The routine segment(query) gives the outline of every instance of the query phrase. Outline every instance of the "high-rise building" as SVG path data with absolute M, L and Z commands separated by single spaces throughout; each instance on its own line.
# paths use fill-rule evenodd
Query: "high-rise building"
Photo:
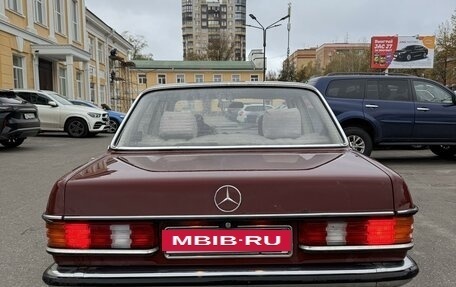
M 245 27 L 246 21 L 246 0 L 182 0 L 182 23 L 183 45 L 183 55 L 185 60 L 203 56 L 207 53 L 209 45 L 222 46 L 224 51 L 229 51 L 229 60 L 246 61 L 246 31 Z

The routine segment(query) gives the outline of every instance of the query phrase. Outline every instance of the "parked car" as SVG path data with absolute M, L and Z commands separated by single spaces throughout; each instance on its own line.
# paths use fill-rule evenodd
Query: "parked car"
M 107 129 L 107 131 L 111 133 L 115 133 L 123 120 L 125 116 L 125 113 L 117 112 L 119 111 L 114 111 L 110 109 L 106 109 L 107 114 L 108 112 L 109 119 L 109 123 Z M 99 107 L 95 104 L 91 102 L 82 100 L 70 100 L 70 102 L 76 105 L 85 106 L 99 109 Z
M 417 211 L 405 182 L 396 172 L 350 149 L 344 133 L 323 97 L 311 85 L 278 83 L 226 83 L 163 85 L 145 90 L 136 100 L 105 154 L 63 176 L 52 188 L 43 218 L 46 222 L 47 249 L 55 261 L 43 274 L 44 283 L 57 286 L 102 286 L 112 284 L 127 286 L 295 286 L 304 284 L 346 286 L 401 286 L 418 274 L 418 266 L 406 253 L 412 246 L 413 216 Z M 287 108 L 265 110 L 262 120 L 262 135 L 251 125 L 237 125 L 227 118 L 216 102 L 223 100 L 240 99 L 277 105 L 286 102 Z M 196 115 L 200 115 L 213 132 L 199 133 Z
M 239 101 L 231 101 L 226 110 L 226 117 L 231 120 L 234 121 L 238 120 L 237 119 L 238 113 L 244 106 L 244 103 Z
M 41 130 L 49 132 L 56 131 L 63 131 L 67 132 L 69 136 L 77 138 L 96 135 L 98 133 L 103 131 L 108 123 L 108 116 L 107 112 L 92 108 L 79 106 L 74 105 L 65 98 L 55 92 L 51 91 L 25 90 L 10 90 L 5 93 L 13 93 L 17 96 L 37 106 L 41 126 Z M 5 92 L 0 91 L 0 94 Z
M 16 97 L 13 93 L 9 93 L 6 91 L 0 91 L 0 144 L 8 148 L 16 147 L 22 144 L 27 137 L 36 136 L 40 131 L 40 122 L 37 114 L 37 110 L 35 106 L 24 101 Z
M 256 122 L 257 120 L 265 111 L 274 108 L 270 105 L 264 104 L 246 104 L 239 110 L 236 119 L 239 122 L 243 123 L 247 123 Z
M 353 148 L 366 155 L 370 155 L 372 150 L 381 146 L 416 146 L 429 145 L 431 150 L 436 154 L 442 157 L 453 157 L 456 153 L 456 96 L 446 87 L 432 80 L 413 76 L 395 75 L 362 75 L 347 74 L 323 76 L 311 79 L 308 83 L 316 87 L 326 98 L 348 137 Z
M 397 61 L 409 61 L 426 58 L 428 54 L 428 49 L 425 47 L 421 45 L 410 45 L 395 51 L 393 58 Z

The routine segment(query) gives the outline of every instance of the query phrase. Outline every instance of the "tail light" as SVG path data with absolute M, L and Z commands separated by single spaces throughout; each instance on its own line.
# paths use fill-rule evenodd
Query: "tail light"
M 304 222 L 299 224 L 299 244 L 309 246 L 337 246 L 360 245 L 386 245 L 410 243 L 412 241 L 413 223 L 413 217 L 404 217 L 400 218 L 381 218 L 355 219 L 336 221 L 326 221 Z
M 127 224 L 129 223 L 115 224 L 91 223 L 78 222 L 76 223 L 47 223 L 47 228 L 48 246 L 54 248 L 81 249 L 148 249 L 157 245 L 157 232 L 154 224 L 139 223 Z

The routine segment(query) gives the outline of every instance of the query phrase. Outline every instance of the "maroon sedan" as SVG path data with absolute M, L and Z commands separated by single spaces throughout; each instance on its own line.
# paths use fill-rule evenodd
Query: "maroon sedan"
M 341 128 L 324 99 L 313 87 L 300 84 L 268 83 L 219 83 L 187 85 L 161 86 L 144 91 L 137 99 L 105 154 L 63 176 L 53 187 L 44 216 L 48 239 L 47 251 L 53 256 L 55 263 L 44 272 L 43 280 L 51 286 L 101 286 L 105 285 L 144 286 L 302 286 L 316 284 L 327 286 L 377 286 L 380 281 L 389 286 L 401 286 L 418 274 L 418 267 L 406 252 L 413 247 L 413 216 L 417 211 L 406 184 L 398 174 L 375 161 L 351 150 Z M 271 105 L 255 122 L 241 123 L 229 120 L 225 114 L 231 102 Z

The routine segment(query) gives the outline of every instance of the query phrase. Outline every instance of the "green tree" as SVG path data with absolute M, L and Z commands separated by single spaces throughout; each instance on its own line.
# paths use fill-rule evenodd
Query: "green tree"
M 346 51 L 340 51 L 335 53 L 332 57 L 331 62 L 327 66 L 324 73 L 343 72 L 371 72 L 370 65 L 370 52 L 367 50 L 348 50 Z
M 287 61 L 284 61 L 282 65 L 282 69 L 279 74 L 278 79 L 280 81 L 288 81 L 292 82 L 296 81 L 296 69 L 294 63 L 290 61 L 286 60 Z

